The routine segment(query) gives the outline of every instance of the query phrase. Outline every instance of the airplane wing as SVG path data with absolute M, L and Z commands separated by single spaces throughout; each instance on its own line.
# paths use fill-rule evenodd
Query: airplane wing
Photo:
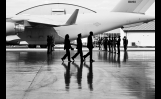
M 64 26 L 73 25 L 77 22 L 76 21 L 79 9 L 76 9 L 69 19 L 68 19 L 66 23 L 65 22 L 61 22 L 48 18 L 40 16 L 25 15 L 19 15 L 11 16 L 6 18 L 6 21 L 11 22 L 17 22 L 24 21 L 24 23 L 28 23 L 29 26 L 35 24 L 39 24 L 51 26 L 56 27 Z
M 127 25 L 123 25 L 122 29 L 123 28 L 126 28 L 138 26 L 143 24 L 143 22 L 139 22 L 141 23 L 136 23 Z

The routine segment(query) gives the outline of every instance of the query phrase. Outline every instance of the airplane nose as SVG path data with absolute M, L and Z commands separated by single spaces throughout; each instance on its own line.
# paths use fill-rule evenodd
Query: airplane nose
M 6 22 L 6 36 L 11 35 L 16 35 L 15 30 L 15 24 L 10 22 Z

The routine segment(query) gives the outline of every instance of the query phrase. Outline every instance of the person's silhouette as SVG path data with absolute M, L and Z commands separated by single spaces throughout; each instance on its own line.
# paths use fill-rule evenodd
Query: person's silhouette
M 90 66 L 89 66 L 85 63 L 84 62 L 84 66 L 88 68 L 89 70 L 88 74 L 87 75 L 87 80 L 89 87 L 90 91 L 93 91 L 93 69 L 92 62 L 90 62 Z
M 107 44 L 108 42 L 107 37 L 105 37 L 104 42 L 104 50 L 107 51 Z
M 126 62 L 128 58 L 128 54 L 127 51 L 124 51 L 124 56 L 123 61 Z
M 82 89 L 81 83 L 82 79 L 82 72 L 83 66 L 83 62 L 80 62 L 80 67 L 75 63 L 74 62 L 72 63 L 76 68 L 77 66 L 77 77 L 78 89 Z
M 68 62 L 68 66 L 64 63 L 61 64 L 65 67 L 66 71 L 64 74 L 64 77 L 66 86 L 66 90 L 69 91 L 70 79 L 71 78 L 70 71 L 70 62 Z
M 51 53 L 50 52 L 50 36 L 48 34 L 47 39 L 47 54 Z
M 109 36 L 108 44 L 109 52 L 111 52 L 111 37 Z
M 80 58 L 82 62 L 83 61 L 83 57 L 82 46 L 81 34 L 82 33 L 78 34 L 77 43 L 77 48 L 76 46 L 77 52 L 72 58 L 74 62 L 74 57 L 75 59 L 78 55 L 79 54 L 80 54 Z
M 128 40 L 126 36 L 125 35 L 123 39 L 124 51 L 127 51 Z
M 111 40 L 111 50 L 112 48 L 111 52 L 113 53 L 114 43 L 114 37 L 112 37 Z
M 120 43 L 121 39 L 119 35 L 118 38 L 116 45 L 117 44 L 118 55 L 120 52 Z
M 117 60 L 118 66 L 120 67 L 121 66 L 120 63 L 120 53 L 118 53 Z
M 89 50 L 89 52 L 85 55 L 84 56 L 83 55 L 84 61 L 86 57 L 90 55 L 90 61 L 93 62 L 95 61 L 92 59 L 92 51 L 94 47 L 93 44 L 92 40 L 93 32 L 90 32 L 90 35 L 88 36 L 87 47 Z
M 47 63 L 48 67 L 47 70 L 50 71 L 51 71 L 51 65 L 50 67 L 52 59 L 52 54 L 47 54 Z
M 72 48 L 70 43 L 69 36 L 70 35 L 66 34 L 64 42 L 64 50 L 66 50 L 66 54 L 61 58 L 63 62 L 64 62 L 64 61 L 68 55 L 68 62 L 71 62 L 70 57 L 70 50 L 69 49 L 73 50 L 73 48 Z
M 116 37 L 114 35 L 113 41 L 114 53 L 116 53 Z

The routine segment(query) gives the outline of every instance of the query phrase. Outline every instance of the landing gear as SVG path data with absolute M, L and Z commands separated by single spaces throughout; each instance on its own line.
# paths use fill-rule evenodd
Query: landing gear
M 36 48 L 36 45 L 28 45 L 28 48 Z
M 40 48 L 47 48 L 47 45 L 40 45 Z

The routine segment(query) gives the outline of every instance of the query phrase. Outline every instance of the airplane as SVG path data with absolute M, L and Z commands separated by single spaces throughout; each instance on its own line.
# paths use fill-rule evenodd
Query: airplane
M 155 0 L 120 0 L 120 1 L 114 8 L 111 12 L 103 13 L 95 13 L 79 14 L 79 9 L 75 10 L 72 15 L 55 15 L 57 16 L 51 15 L 18 15 L 8 16 L 6 19 L 6 44 L 8 43 L 9 44 L 28 45 L 29 48 L 36 48 L 37 45 L 40 45 L 41 48 L 46 48 L 47 46 L 47 35 L 53 35 L 55 43 L 56 44 L 61 44 L 64 42 L 64 38 L 66 34 L 69 34 L 70 38 L 70 40 L 76 40 L 79 33 L 81 33 L 83 38 L 88 36 L 90 31 L 92 31 L 94 35 L 101 34 L 108 31 L 119 28 L 122 28 L 130 26 L 134 26 L 140 24 L 147 23 L 151 21 L 155 20 L 155 17 L 145 15 L 145 13 L 149 7 L 153 4 Z M 9 39 L 8 41 L 7 37 L 13 36 L 14 35 L 17 37 L 14 39 Z

